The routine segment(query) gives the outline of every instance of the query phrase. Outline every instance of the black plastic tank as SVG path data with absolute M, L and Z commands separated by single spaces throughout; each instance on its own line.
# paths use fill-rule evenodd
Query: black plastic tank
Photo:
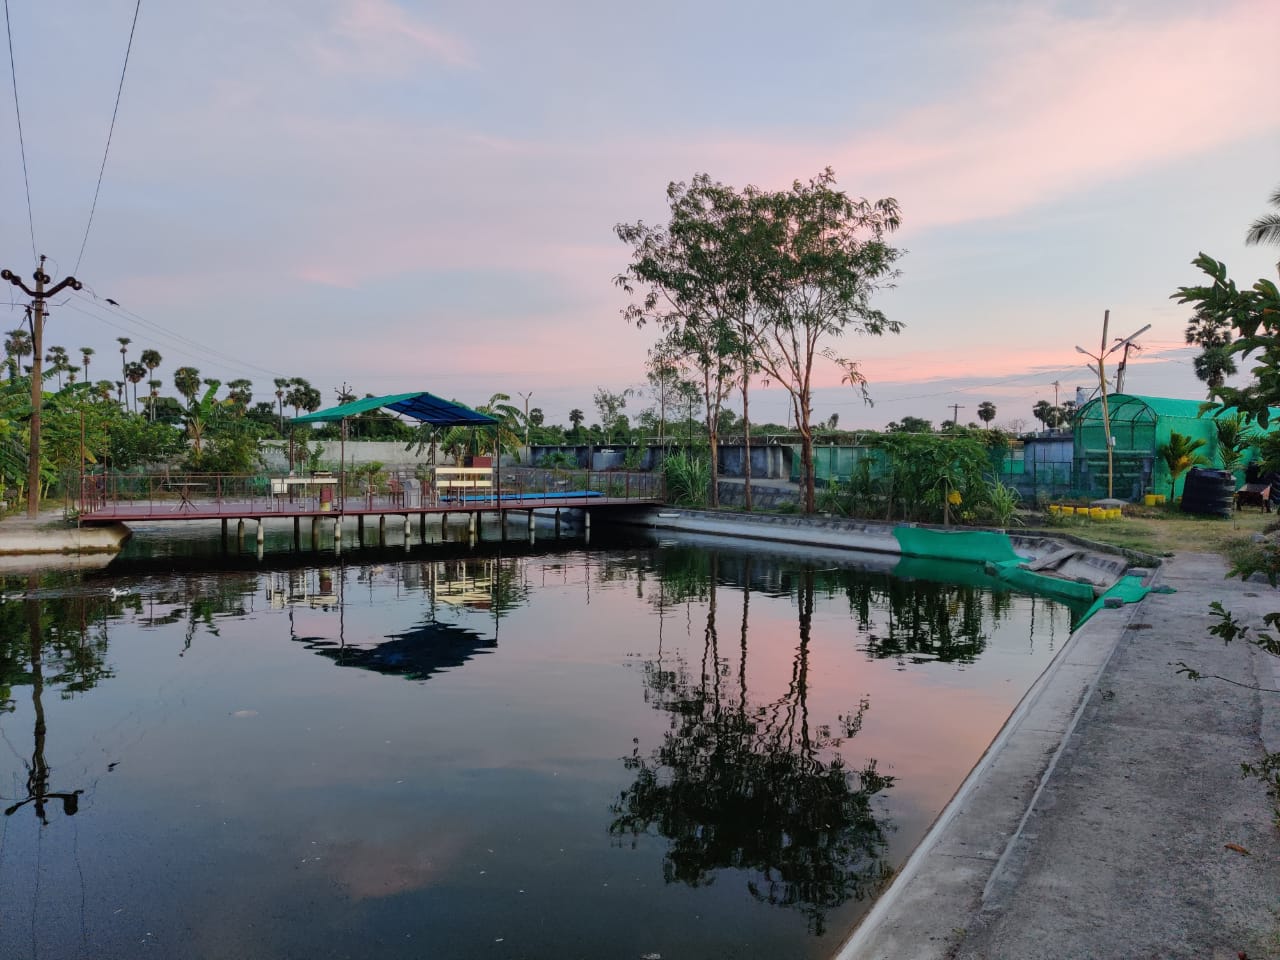
M 1183 512 L 1224 517 L 1232 517 L 1236 487 L 1235 476 L 1231 471 L 1204 467 L 1192 467 L 1185 478 L 1181 506 Z

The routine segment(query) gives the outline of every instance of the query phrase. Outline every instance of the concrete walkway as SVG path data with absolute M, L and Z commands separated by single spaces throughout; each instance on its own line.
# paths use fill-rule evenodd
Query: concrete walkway
M 1280 661 L 1240 642 L 1227 646 L 1209 635 L 1209 602 L 1218 600 L 1255 628 L 1267 612 L 1280 609 L 1280 593 L 1264 584 L 1225 580 L 1226 563 L 1216 555 L 1182 554 L 1166 562 L 1154 579 L 1177 590 L 1119 610 L 1102 610 L 1079 632 L 1022 704 L 892 888 L 841 952 L 841 958 L 954 958 L 990 960 L 1044 958 L 1193 958 L 1197 960 L 1280 957 L 1280 840 L 1262 784 L 1241 778 L 1240 762 L 1280 748 L 1280 693 L 1263 694 L 1212 679 L 1194 683 L 1177 674 L 1177 662 L 1257 686 L 1280 689 Z

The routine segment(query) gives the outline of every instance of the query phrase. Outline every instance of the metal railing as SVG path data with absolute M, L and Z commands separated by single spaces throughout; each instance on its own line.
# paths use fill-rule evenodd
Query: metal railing
M 370 486 L 366 477 L 329 475 L 286 477 L 266 474 L 176 473 L 148 475 L 113 473 L 83 475 L 74 505 L 79 516 L 106 515 L 125 517 L 195 514 L 206 515 L 248 516 L 322 512 L 353 513 L 451 509 L 535 508 L 544 501 L 551 505 L 606 500 L 662 500 L 665 492 L 662 475 L 646 472 L 504 468 L 485 483 L 478 478 L 471 488 L 453 481 L 447 489 L 438 489 L 431 482 L 409 477 L 388 478 Z

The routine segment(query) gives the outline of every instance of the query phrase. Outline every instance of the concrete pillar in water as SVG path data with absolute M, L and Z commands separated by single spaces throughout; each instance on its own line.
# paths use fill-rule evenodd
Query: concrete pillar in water
M 224 542 L 227 540 L 228 534 L 228 520 L 224 517 L 221 521 L 221 537 Z
M 379 515 L 379 531 L 378 535 L 380 547 L 385 547 L 386 543 L 386 515 Z
M 264 543 L 265 537 L 265 531 L 263 518 L 259 517 L 257 521 L 256 540 L 258 544 Z
M 584 529 L 589 532 L 591 527 L 591 516 L 589 510 L 584 510 Z
M 360 542 L 363 542 L 365 526 L 365 518 L 363 514 L 357 515 L 357 537 Z
M 259 540 L 256 547 L 256 558 L 258 561 L 262 561 L 264 556 L 264 544 Z
M 239 519 L 237 523 L 236 535 L 237 537 L 237 546 L 242 548 L 244 540 L 244 519 Z
M 561 534 L 561 513 L 560 508 L 556 508 L 554 515 L 554 534 L 556 539 L 559 539 Z
M 406 514 L 404 517 L 403 530 L 403 535 L 406 547 L 408 546 L 411 535 L 411 520 L 410 515 Z
M 342 539 L 342 516 L 338 516 L 334 518 L 334 533 L 335 547 L 339 547 Z
M 320 518 L 317 516 L 312 517 L 311 528 L 311 540 L 312 550 L 319 549 L 320 527 Z
M 477 520 L 478 512 L 472 512 L 468 514 L 468 531 L 473 535 L 477 534 Z

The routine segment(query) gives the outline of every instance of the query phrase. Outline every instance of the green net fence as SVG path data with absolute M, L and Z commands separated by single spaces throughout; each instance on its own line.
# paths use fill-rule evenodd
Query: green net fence
M 1170 473 L 1159 452 L 1169 441 L 1174 432 L 1205 443 L 1197 451 L 1214 467 L 1223 464 L 1217 450 L 1215 416 L 1234 415 L 1233 408 L 1201 414 L 1202 401 L 1120 394 L 1106 397 L 1107 418 L 1112 438 L 1111 488 L 1115 497 L 1134 501 L 1146 493 L 1180 496 L 1185 474 L 1172 485 Z M 1074 433 L 1074 454 L 1077 485 L 1090 496 L 1108 496 L 1108 462 L 1102 398 L 1095 398 L 1080 408 Z M 1254 425 L 1253 432 L 1269 432 L 1278 426 L 1276 410 L 1267 431 Z M 1239 472 L 1243 475 L 1243 468 L 1254 454 L 1248 452 Z

